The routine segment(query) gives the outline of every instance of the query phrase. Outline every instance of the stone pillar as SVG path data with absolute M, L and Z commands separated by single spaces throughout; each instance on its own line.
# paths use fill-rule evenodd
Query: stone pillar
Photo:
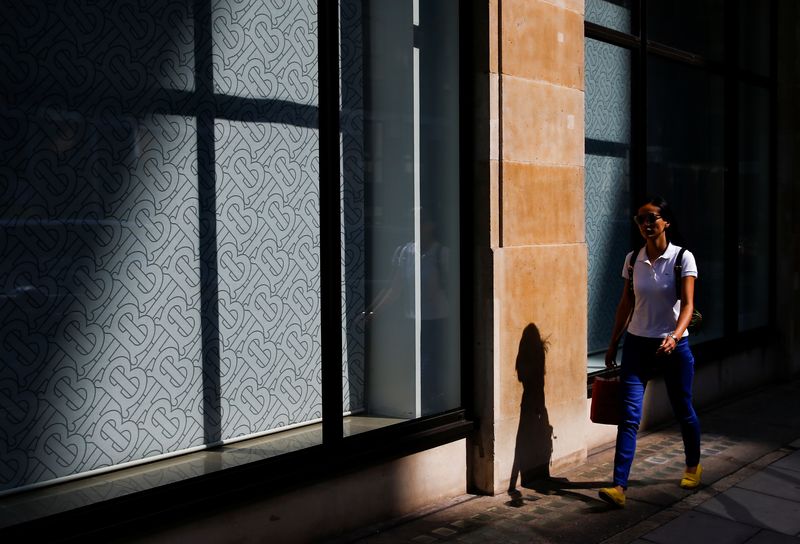
M 545 474 L 585 460 L 586 390 L 587 258 L 584 231 L 584 113 L 583 0 L 490 0 L 490 186 L 493 305 L 490 318 L 493 322 L 493 360 L 486 362 L 486 372 L 477 372 L 479 388 L 487 388 L 477 405 L 482 430 L 472 451 L 472 482 L 476 490 L 494 494 L 517 486 L 525 477 Z

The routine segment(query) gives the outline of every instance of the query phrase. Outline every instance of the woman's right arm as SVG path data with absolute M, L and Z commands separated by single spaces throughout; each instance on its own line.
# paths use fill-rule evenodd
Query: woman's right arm
M 605 357 L 605 364 L 607 368 L 613 368 L 616 364 L 616 358 L 619 342 L 622 335 L 627 327 L 634 301 L 630 287 L 630 279 L 625 279 L 622 294 L 616 310 L 614 325 L 612 330 L 611 339 Z

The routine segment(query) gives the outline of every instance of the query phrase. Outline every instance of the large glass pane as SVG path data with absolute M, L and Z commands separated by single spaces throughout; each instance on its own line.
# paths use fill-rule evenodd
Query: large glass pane
M 691 0 L 641 0 L 646 3 L 647 29 L 647 39 L 717 60 L 722 60 L 724 55 L 724 20 L 725 4 L 724 0 L 706 0 L 702 2 Z
M 161 3 L 139 11 L 136 19 L 148 32 L 110 32 L 108 28 L 130 28 L 126 11 L 98 6 L 30 2 L 4 7 L 0 25 L 0 49 L 11 66 L 0 80 L 0 249 L 0 455 L 3 467 L 0 490 L 14 489 L 200 445 L 204 441 L 201 341 L 198 192 L 196 118 L 189 113 L 178 114 L 181 97 L 195 89 L 193 31 L 187 6 Z
M 313 422 L 320 418 L 318 289 L 317 104 L 316 2 L 309 0 L 280 4 L 221 0 L 207 3 L 85 3 L 19 2 L 2 10 L 0 44 L 10 74 L 0 78 L 0 234 L 0 454 L 3 470 L 0 492 L 197 449 L 218 443 Z M 259 442 L 264 456 L 320 441 L 315 433 L 297 434 L 284 444 Z
M 724 131 L 722 78 L 685 65 L 651 57 L 648 65 L 647 147 L 647 192 L 664 196 L 675 208 L 676 220 L 670 229 L 677 243 L 691 249 L 698 262 L 699 275 L 696 291 L 696 306 L 703 312 L 705 319 L 701 339 L 715 338 L 722 335 L 724 309 L 724 239 L 727 228 L 724 205 Z
M 456 408 L 460 405 L 459 338 L 459 209 L 458 2 L 437 0 L 421 1 L 372 0 L 342 3 L 342 66 L 343 184 L 345 284 L 343 310 L 347 319 L 347 361 L 344 374 L 345 402 L 352 416 L 345 421 L 347 434 L 382 425 Z M 351 17 L 363 19 L 363 55 L 358 43 Z
M 214 90 L 227 118 L 215 121 L 216 200 L 219 312 L 221 439 L 237 438 L 317 421 L 321 418 L 321 359 L 319 307 L 319 250 L 317 96 L 317 53 L 315 1 L 307 0 L 279 6 L 257 0 L 218 0 L 212 4 Z
M 590 39 L 585 39 L 585 100 L 586 104 L 585 177 L 585 225 L 588 250 L 588 337 L 589 371 L 604 369 L 603 354 L 610 338 L 616 306 L 621 292 L 621 271 L 625 253 L 630 250 L 630 173 L 631 113 L 631 51 Z
M 632 33 L 632 21 L 631 8 L 632 0 L 586 0 L 585 5 L 585 20 L 594 23 L 619 31 L 628 33 Z
M 769 125 L 769 91 L 764 88 L 740 83 L 739 106 L 739 219 L 738 225 L 739 306 L 738 322 L 740 330 L 768 325 L 769 295 L 769 190 L 770 184 L 769 145 L 770 140 Z

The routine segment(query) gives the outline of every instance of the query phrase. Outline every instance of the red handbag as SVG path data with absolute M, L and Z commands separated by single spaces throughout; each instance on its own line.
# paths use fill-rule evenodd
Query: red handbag
M 621 384 L 619 376 L 609 378 L 597 377 L 593 380 L 590 418 L 592 422 L 600 424 L 617 425 L 620 423 L 621 415 Z

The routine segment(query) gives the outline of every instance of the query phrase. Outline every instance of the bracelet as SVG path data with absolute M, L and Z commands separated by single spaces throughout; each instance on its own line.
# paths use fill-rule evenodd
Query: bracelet
M 678 339 L 675 335 L 674 332 L 670 332 L 668 335 L 668 337 L 672 338 L 675 342 L 676 344 L 678 343 Z

